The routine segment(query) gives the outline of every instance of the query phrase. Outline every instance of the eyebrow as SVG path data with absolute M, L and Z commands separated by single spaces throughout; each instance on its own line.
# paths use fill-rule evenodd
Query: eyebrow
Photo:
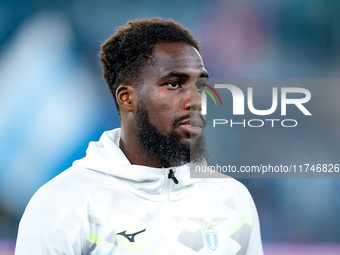
M 167 76 L 161 77 L 164 79 L 172 77 L 179 77 L 186 78 L 190 78 L 190 77 L 187 73 L 181 72 L 171 72 L 166 75 Z M 200 78 L 209 78 L 209 76 L 207 72 L 202 72 L 199 77 Z

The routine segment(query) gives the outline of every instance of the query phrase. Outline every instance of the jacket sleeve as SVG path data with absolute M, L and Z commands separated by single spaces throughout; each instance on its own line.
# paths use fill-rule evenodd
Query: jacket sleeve
M 63 196 L 56 190 L 47 189 L 43 187 L 34 195 L 28 205 L 20 222 L 16 246 L 15 255 L 25 255 L 29 254 L 40 255 L 60 255 L 64 254 L 71 255 L 82 254 L 82 248 L 85 242 L 84 233 L 87 233 L 84 229 L 84 217 L 80 209 L 69 199 L 65 196 Z
M 246 255 L 263 255 L 263 250 L 261 238 L 260 228 L 259 219 L 256 207 L 254 202 L 249 192 L 248 191 L 249 203 L 251 208 L 252 220 L 252 225 L 250 237 L 247 251 Z

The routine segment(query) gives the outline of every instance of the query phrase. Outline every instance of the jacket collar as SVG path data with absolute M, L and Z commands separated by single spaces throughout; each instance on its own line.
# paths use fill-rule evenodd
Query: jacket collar
M 177 200 L 188 196 L 202 179 L 194 178 L 190 178 L 190 169 L 189 164 L 177 167 L 163 168 L 156 168 L 131 164 L 119 147 L 119 143 L 121 130 L 118 128 L 113 130 L 104 132 L 98 142 L 91 142 L 86 152 L 86 156 L 82 159 L 75 161 L 73 165 L 80 166 L 84 168 L 100 172 L 109 175 L 122 184 L 129 190 L 139 196 L 151 200 L 163 201 L 164 200 Z M 174 174 L 178 181 L 176 185 L 173 180 L 168 178 L 170 170 L 173 170 Z

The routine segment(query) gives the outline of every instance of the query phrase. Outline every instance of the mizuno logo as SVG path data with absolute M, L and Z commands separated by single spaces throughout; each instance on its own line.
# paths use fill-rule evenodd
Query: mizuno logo
M 145 232 L 146 229 L 143 229 L 143 230 L 130 234 L 126 234 L 126 230 L 122 232 L 115 234 L 117 235 L 121 235 L 129 240 L 129 242 L 134 242 L 134 240 L 135 236 L 143 232 Z

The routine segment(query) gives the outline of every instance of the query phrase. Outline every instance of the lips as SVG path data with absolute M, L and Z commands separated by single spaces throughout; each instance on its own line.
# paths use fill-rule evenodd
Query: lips
M 197 135 L 201 134 L 205 125 L 204 121 L 201 118 L 197 117 L 191 117 L 186 119 L 185 119 L 179 123 L 179 127 L 185 132 L 190 134 L 191 135 Z

